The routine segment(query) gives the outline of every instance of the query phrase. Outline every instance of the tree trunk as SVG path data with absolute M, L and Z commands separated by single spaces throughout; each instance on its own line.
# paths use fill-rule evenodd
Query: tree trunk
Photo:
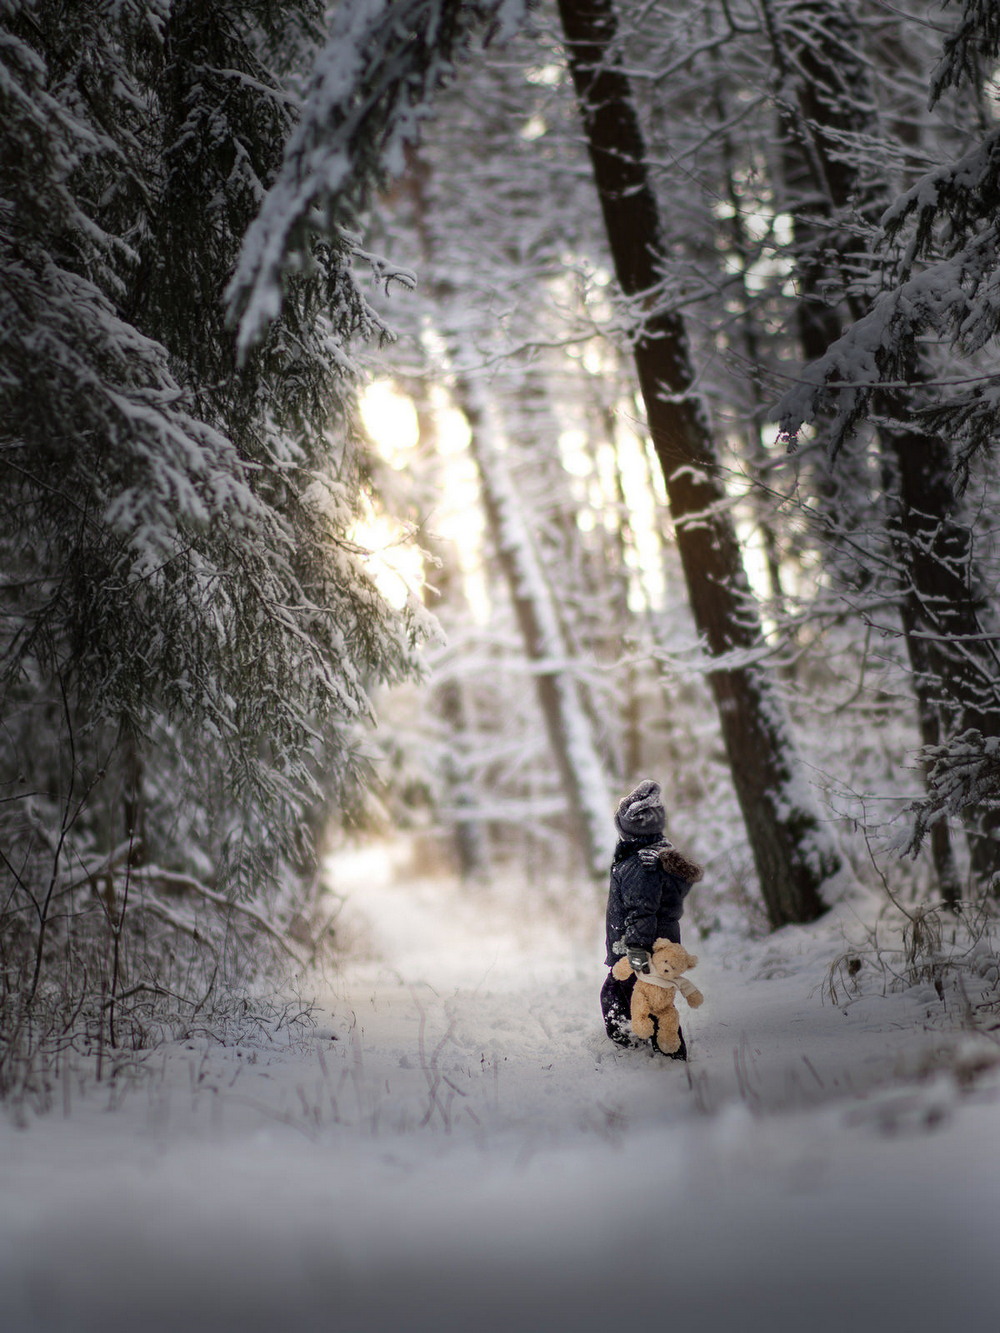
M 570 820 L 588 869 L 596 880 L 606 877 L 612 841 L 613 804 L 608 793 L 605 768 L 595 738 L 597 720 L 569 666 L 571 656 L 557 606 L 530 533 L 526 530 L 504 459 L 494 444 L 491 426 L 476 381 L 460 376 L 454 386 L 455 401 L 469 424 L 471 450 L 479 475 L 484 511 L 529 661 L 538 665 L 533 678 L 549 744 L 569 809 Z M 429 261 L 434 255 L 434 242 L 429 225 L 425 190 L 430 168 L 411 150 L 407 183 L 422 251 Z M 444 306 L 453 294 L 449 285 L 440 281 L 433 290 Z M 537 398 L 538 383 L 532 380 L 530 386 Z
M 899 478 L 899 497 L 890 532 L 904 571 L 901 611 L 921 718 L 924 743 L 932 747 L 971 728 L 987 736 L 1000 735 L 999 670 L 993 638 L 988 633 L 990 618 L 977 571 L 972 530 L 955 516 L 958 503 L 951 480 L 951 452 L 941 438 L 913 431 L 888 435 Z M 962 812 L 974 881 L 997 894 L 1000 877 L 1000 842 L 998 838 L 998 811 L 990 806 L 971 806 Z M 953 859 L 948 859 L 941 887 L 945 900 L 954 904 L 960 895 Z M 939 856 L 948 826 L 939 820 L 932 828 L 932 854 Z
M 572 821 L 588 866 L 596 879 L 605 877 L 611 849 L 613 805 L 608 792 L 604 768 L 593 737 L 591 721 L 581 699 L 580 690 L 570 668 L 569 656 L 552 593 L 523 520 L 507 473 L 506 461 L 494 445 L 486 412 L 477 399 L 475 386 L 466 381 L 458 384 L 457 399 L 470 427 L 471 447 L 479 472 L 485 513 L 514 609 L 529 661 L 535 664 L 534 681 L 549 743 L 569 806 Z
M 927 375 L 916 356 L 909 376 L 915 388 L 909 395 L 887 390 L 880 395 L 878 438 L 894 490 L 887 530 L 900 569 L 901 623 L 911 668 L 921 740 L 930 747 L 970 727 L 989 735 L 1000 734 L 999 663 L 986 631 L 988 617 L 975 562 L 973 532 L 960 518 L 960 502 L 952 481 L 953 461 L 948 442 L 933 434 L 885 423 L 912 419 L 919 405 L 915 397 Z M 794 89 L 796 101 L 778 101 L 787 138 L 784 150 L 786 189 L 798 198 L 791 207 L 800 252 L 798 316 L 801 346 L 807 361 L 819 359 L 842 332 L 840 312 L 828 302 L 831 288 L 847 293 L 851 276 L 845 269 L 844 252 L 861 243 L 842 223 L 851 214 L 861 214 L 873 225 L 890 201 L 884 184 L 863 180 L 843 151 L 844 136 L 875 133 L 872 96 L 866 93 L 868 66 L 860 56 L 862 35 L 853 12 L 837 0 L 768 0 L 765 11 L 781 87 Z M 973 807 L 964 815 L 973 875 L 985 887 L 997 882 L 1000 860 L 996 811 Z M 958 877 L 947 824 L 939 820 L 932 829 L 931 853 L 943 898 L 953 904 L 959 897 Z M 858 299 L 845 294 L 841 306 L 854 321 L 866 313 Z
M 663 472 L 695 622 L 712 658 L 744 654 L 751 659 L 764 648 L 757 610 L 749 588 L 709 427 L 693 389 L 694 377 L 684 323 L 676 313 L 651 310 L 635 343 L 634 355 L 651 437 Z M 820 889 L 842 866 L 836 844 L 811 801 L 802 776 L 785 708 L 766 669 L 748 659 L 744 664 L 717 668 L 709 674 L 731 768 L 770 920 L 774 926 L 815 919 L 825 908 Z M 664 252 L 658 206 L 646 171 L 644 143 L 628 79 L 615 65 L 616 18 L 610 0 L 559 0 L 569 66 L 575 85 L 617 278 L 627 298 L 654 293 Z
M 533 546 L 550 588 L 559 588 L 559 597 L 552 600 L 566 659 L 580 662 L 594 658 L 614 661 L 618 651 L 602 653 L 601 634 L 612 634 L 620 644 L 596 579 L 600 567 L 598 558 L 584 549 L 578 524 L 578 509 L 558 453 L 559 422 L 539 363 L 519 367 L 517 380 L 502 397 L 493 396 L 492 403 L 504 436 L 510 466 L 505 469 L 526 515 L 530 515 Z M 574 686 L 604 773 L 614 775 L 619 768 L 617 730 L 611 721 L 609 703 L 594 690 L 592 677 L 579 673 Z
M 445 675 L 436 688 L 436 710 L 448 731 L 441 758 L 441 772 L 446 791 L 446 801 L 450 809 L 450 827 L 458 869 L 463 882 L 481 879 L 489 869 L 488 841 L 483 823 L 476 810 L 468 758 L 469 706 L 461 679 L 453 675 Z M 456 603 L 466 605 L 451 547 L 428 534 L 424 539 L 437 566 L 435 581 L 438 600 L 434 605 L 437 611 Z M 437 450 L 437 425 L 426 382 L 418 378 L 405 384 L 416 414 L 418 442 L 421 450 L 431 453 Z M 427 517 L 422 504 L 419 516 L 421 530 L 426 531 Z

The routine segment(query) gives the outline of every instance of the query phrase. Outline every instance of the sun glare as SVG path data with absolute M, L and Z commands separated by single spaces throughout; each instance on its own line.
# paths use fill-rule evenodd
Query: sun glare
M 488 623 L 492 609 L 485 563 L 485 519 L 481 503 L 479 479 L 465 416 L 455 408 L 444 386 L 430 386 L 425 410 L 419 417 L 413 399 L 390 380 L 371 383 L 361 399 L 362 420 L 374 448 L 389 466 L 400 472 L 415 466 L 419 457 L 429 470 L 423 477 L 423 489 L 434 496 L 420 516 L 420 543 L 437 556 L 443 556 L 460 577 L 469 613 L 476 624 Z M 622 504 L 627 513 L 630 538 L 623 556 L 630 571 L 629 605 L 633 613 L 663 606 L 665 596 L 662 536 L 662 497 L 658 495 L 642 437 L 621 422 L 614 438 L 593 444 L 584 428 L 564 429 L 558 440 L 561 462 L 582 502 L 576 520 L 582 532 L 591 532 L 599 525 L 612 534 L 622 522 Z M 422 598 L 434 611 L 439 578 L 433 565 L 428 566 L 411 528 L 374 509 L 355 527 L 354 538 L 368 553 L 369 568 L 382 594 L 394 605 L 401 606 L 411 594 Z M 442 544 L 451 549 L 450 558 L 441 549 Z M 427 438 L 420 438 L 422 420 Z
M 490 601 L 483 564 L 484 519 L 481 507 L 477 469 L 469 448 L 469 429 L 464 415 L 453 407 L 444 388 L 433 385 L 429 391 L 427 420 L 430 438 L 422 441 L 418 414 L 413 399 L 389 379 L 372 382 L 361 397 L 361 412 L 366 432 L 377 452 L 396 472 L 412 468 L 420 451 L 433 452 L 433 474 L 436 480 L 434 504 L 421 516 L 423 544 L 432 549 L 442 542 L 452 547 L 472 618 L 478 623 L 486 623 L 490 615 Z M 412 531 L 394 519 L 374 512 L 357 528 L 353 538 L 371 554 L 369 563 L 378 588 L 393 605 L 402 605 L 410 591 L 419 595 L 436 586 L 435 568 L 426 566 L 423 553 L 413 542 Z M 431 611 L 436 607 L 433 591 L 425 599 Z
M 419 421 L 413 400 L 389 380 L 377 380 L 367 387 L 361 397 L 360 408 L 364 428 L 382 458 L 398 472 L 408 467 L 419 442 Z
M 351 539 L 362 552 L 362 557 L 373 581 L 381 594 L 390 605 L 397 608 L 403 607 L 411 596 L 420 599 L 425 580 L 424 558 L 421 549 L 415 544 L 413 529 L 389 516 L 378 513 L 369 507 L 369 512 L 351 530 Z

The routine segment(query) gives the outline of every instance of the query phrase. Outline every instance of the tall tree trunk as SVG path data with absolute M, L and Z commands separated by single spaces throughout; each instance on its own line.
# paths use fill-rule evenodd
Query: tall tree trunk
M 694 375 L 683 321 L 676 313 L 651 310 L 633 349 L 651 437 L 664 476 L 695 623 L 713 658 L 745 654 L 749 660 L 764 647 L 757 610 L 747 581 L 710 430 L 693 387 Z M 834 839 L 808 796 L 785 709 L 769 673 L 756 661 L 719 668 L 709 673 L 731 769 L 771 924 L 814 920 L 825 909 L 821 888 L 842 866 Z M 644 144 L 629 80 L 615 63 L 616 17 L 610 0 L 558 0 L 569 65 L 575 85 L 617 278 L 627 298 L 651 297 L 660 280 L 664 249 L 660 216 L 647 171 Z
M 453 674 L 445 674 L 436 688 L 436 710 L 448 731 L 441 759 L 441 771 L 444 782 L 455 855 L 462 881 L 474 880 L 483 876 L 489 868 L 488 838 L 482 820 L 476 811 L 468 759 L 469 705 L 461 678 Z M 427 534 L 424 539 L 437 563 L 435 582 L 438 598 L 436 610 L 458 603 L 466 605 L 453 550 L 447 543 Z M 417 377 L 405 385 L 416 413 L 418 442 L 422 451 L 434 453 L 438 444 L 438 428 L 426 381 Z M 425 530 L 427 515 L 419 514 L 421 530 Z
M 893 491 L 887 531 L 900 569 L 901 623 L 911 668 L 921 739 L 929 747 L 970 727 L 989 735 L 1000 734 L 1000 667 L 988 630 L 988 616 L 976 567 L 972 529 L 961 519 L 961 504 L 952 482 L 953 460 L 948 442 L 929 432 L 886 423 L 912 419 L 919 406 L 919 386 L 928 376 L 915 356 L 910 375 L 916 392 L 886 391 L 880 396 L 878 438 Z M 861 215 L 873 224 L 890 201 L 883 183 L 863 180 L 844 150 L 845 135 L 875 135 L 874 98 L 867 90 L 868 66 L 860 55 L 862 35 L 853 12 L 839 0 L 768 0 L 764 7 L 781 87 L 793 89 L 796 101 L 778 100 L 787 139 L 784 152 L 787 191 L 799 197 L 792 211 L 799 250 L 800 340 L 806 360 L 818 360 L 841 333 L 841 311 L 855 321 L 866 312 L 858 299 L 845 293 L 839 309 L 830 305 L 829 290 L 848 292 L 851 277 L 843 255 L 861 244 L 844 223 L 850 214 Z M 1000 876 L 1000 845 L 995 811 L 972 808 L 965 817 L 973 874 L 985 889 Z M 949 903 L 958 900 L 960 889 L 947 824 L 940 820 L 932 829 L 931 852 L 942 895 Z
M 569 810 L 570 820 L 586 864 L 596 881 L 605 878 L 611 847 L 613 805 L 607 787 L 606 772 L 596 740 L 596 721 L 587 699 L 570 668 L 570 657 L 560 613 L 531 536 L 524 524 L 503 456 L 493 443 L 492 426 L 476 381 L 459 375 L 454 386 L 455 401 L 469 424 L 471 450 L 479 475 L 484 511 L 529 661 L 537 665 L 533 677 L 549 745 Z M 433 259 L 435 246 L 428 219 L 425 191 L 431 169 L 411 150 L 406 185 L 425 259 Z M 453 294 L 449 285 L 439 281 L 434 293 L 445 308 Z
M 743 354 L 749 366 L 763 365 L 760 347 L 760 333 L 747 280 L 753 248 L 748 234 L 744 206 L 736 184 L 736 155 L 732 134 L 727 130 L 722 137 L 720 147 L 725 172 L 726 196 L 731 212 L 726 227 L 729 243 L 738 263 L 740 276 L 739 298 L 742 307 L 739 328 Z M 767 509 L 773 504 L 762 487 L 753 487 L 750 492 L 767 573 L 770 597 L 777 617 L 783 620 L 787 605 L 782 576 L 782 565 L 779 540 Z M 740 431 L 746 442 L 744 453 L 752 467 L 763 455 L 762 428 L 768 417 L 769 402 L 759 378 L 750 376 L 746 388 L 750 402 L 749 423 Z M 729 82 L 728 73 L 722 65 L 722 53 L 714 52 L 712 65 L 719 69 L 714 96 L 714 109 L 720 125 L 725 125 L 730 117 L 724 93 Z M 792 656 L 782 670 L 784 678 L 794 680 L 797 670 L 796 658 Z M 784 629 L 784 634 L 794 642 L 795 630 Z
M 455 394 L 470 427 L 471 446 L 480 476 L 484 509 L 529 660 L 535 664 L 535 686 L 551 750 L 569 806 L 572 822 L 594 878 L 606 876 L 610 851 L 612 803 L 609 796 L 604 768 L 593 736 L 592 725 L 573 674 L 553 595 L 524 522 L 507 472 L 506 461 L 494 443 L 487 412 L 479 400 L 475 384 L 460 380 Z
M 600 606 L 600 590 L 594 581 L 599 565 L 583 546 L 577 520 L 579 511 L 557 451 L 560 424 L 541 365 L 537 363 L 520 367 L 516 383 L 501 397 L 493 396 L 492 402 L 501 426 L 511 464 L 507 471 L 525 514 L 530 514 L 533 545 L 549 586 L 559 588 L 559 597 L 551 599 L 567 659 L 581 662 L 601 655 L 600 632 L 609 628 L 607 607 Z M 614 774 L 619 769 L 616 728 L 609 725 L 609 706 L 594 689 L 593 677 L 581 674 L 576 677 L 576 691 L 605 774 Z

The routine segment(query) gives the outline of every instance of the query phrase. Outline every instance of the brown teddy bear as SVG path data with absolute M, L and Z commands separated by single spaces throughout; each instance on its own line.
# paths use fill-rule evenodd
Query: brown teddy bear
M 672 1054 L 680 1049 L 679 1015 L 675 1003 L 676 990 L 680 990 L 692 1009 L 701 1006 L 704 996 L 683 973 L 697 963 L 697 957 L 687 952 L 681 945 L 660 937 L 652 945 L 649 974 L 636 973 L 636 984 L 631 995 L 631 1022 L 633 1031 L 640 1039 L 655 1036 L 657 1047 L 665 1054 Z M 625 981 L 634 971 L 625 956 L 614 964 L 613 975 L 619 980 Z

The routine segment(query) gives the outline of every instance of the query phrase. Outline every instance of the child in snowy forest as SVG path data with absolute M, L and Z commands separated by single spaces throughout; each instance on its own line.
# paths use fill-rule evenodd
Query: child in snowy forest
M 620 801 L 614 820 L 619 836 L 611 868 L 606 923 L 607 966 L 611 967 L 625 954 L 635 972 L 624 982 L 609 973 L 601 992 L 601 1005 L 609 1038 L 621 1046 L 645 1045 L 631 1033 L 631 993 L 636 983 L 635 973 L 648 973 L 651 946 L 658 937 L 680 943 L 679 921 L 683 911 L 683 902 L 692 885 L 703 877 L 701 868 L 680 854 L 664 836 L 665 816 L 659 784 L 646 779 Z M 669 1058 L 686 1059 L 686 1046 L 682 1035 L 680 1049 Z M 656 1049 L 655 1034 L 649 1043 Z

